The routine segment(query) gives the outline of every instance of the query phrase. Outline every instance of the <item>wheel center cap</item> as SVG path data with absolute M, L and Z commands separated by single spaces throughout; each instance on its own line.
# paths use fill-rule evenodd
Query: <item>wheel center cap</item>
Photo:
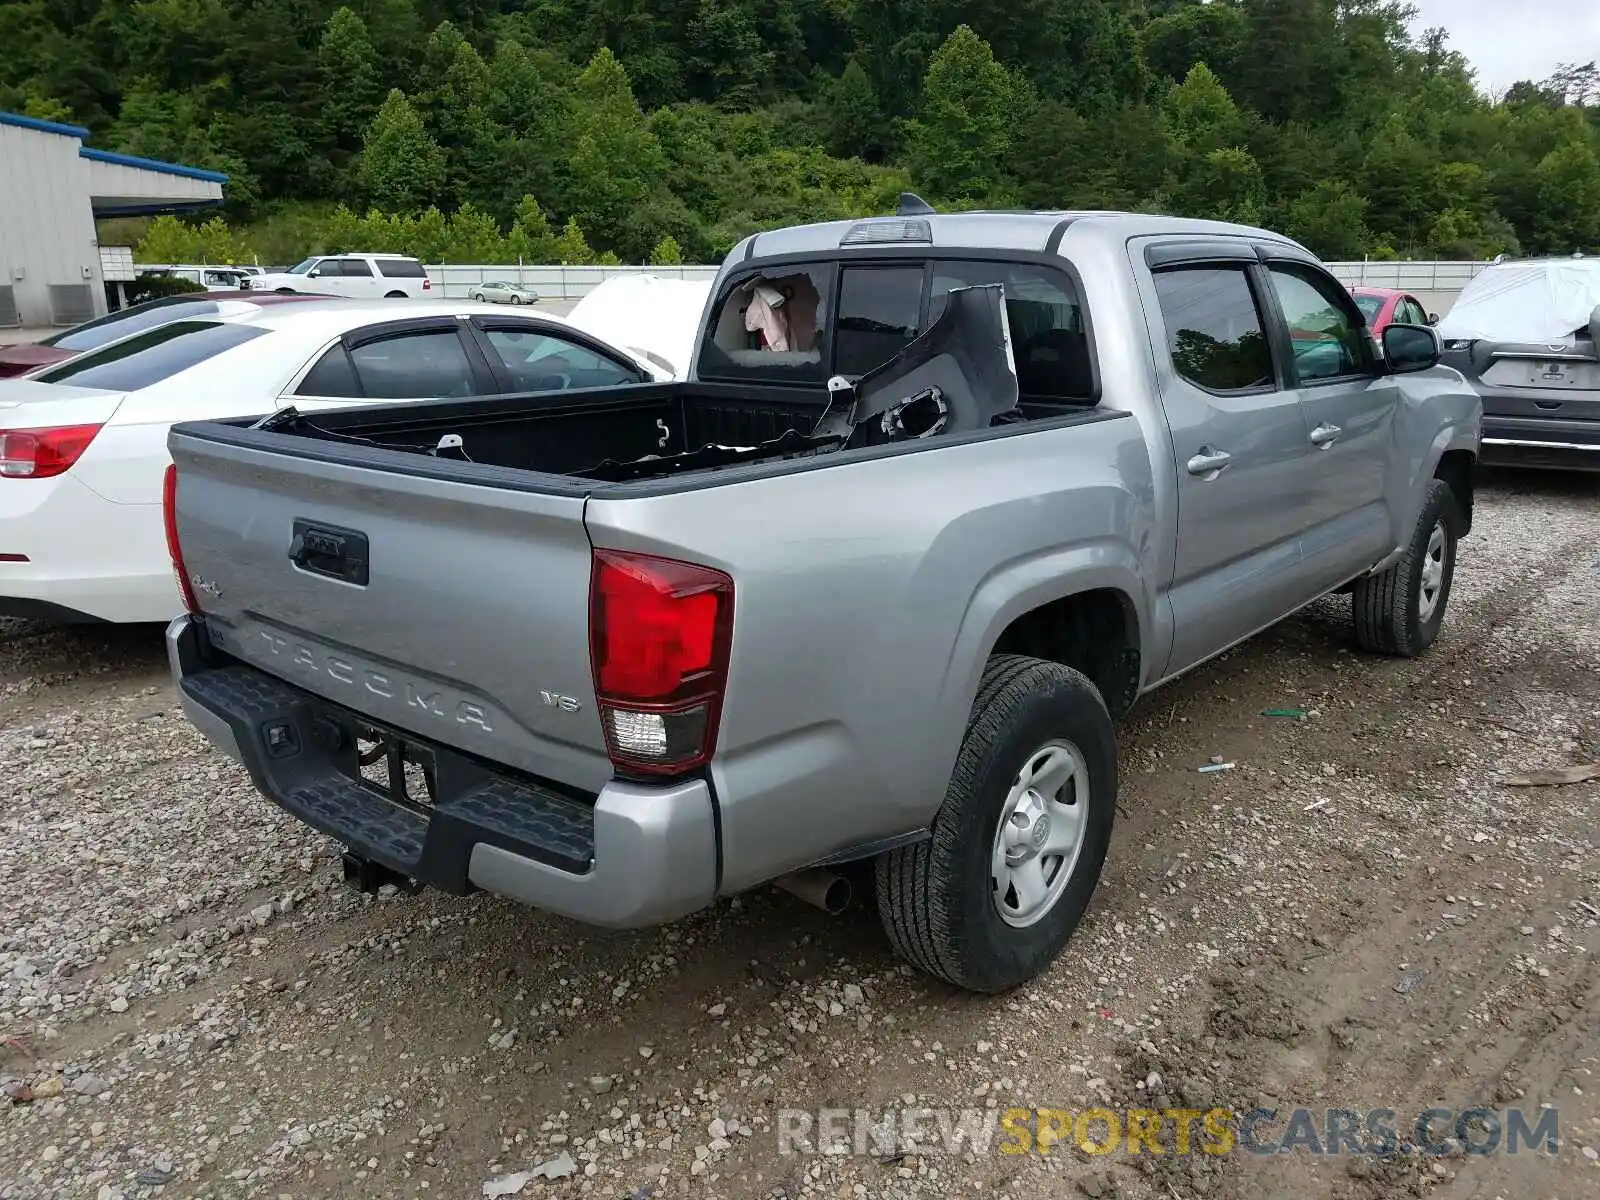
M 1048 838 L 1050 830 L 1050 818 L 1048 813 L 1040 813 L 1035 819 L 1029 834 L 1029 840 L 1034 851 L 1042 849 Z

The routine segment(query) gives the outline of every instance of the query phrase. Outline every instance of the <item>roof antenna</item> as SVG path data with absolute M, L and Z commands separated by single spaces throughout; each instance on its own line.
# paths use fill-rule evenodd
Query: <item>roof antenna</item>
M 897 211 L 897 215 L 906 216 L 935 214 L 936 210 L 916 194 L 908 191 L 900 194 Z

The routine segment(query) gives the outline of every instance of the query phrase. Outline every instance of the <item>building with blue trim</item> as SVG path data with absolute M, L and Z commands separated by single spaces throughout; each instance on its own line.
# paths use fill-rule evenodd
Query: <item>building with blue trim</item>
M 194 211 L 222 204 L 225 174 L 86 147 L 88 129 L 0 111 L 0 327 L 70 325 L 106 312 L 105 290 L 95 223 L 98 218 Z

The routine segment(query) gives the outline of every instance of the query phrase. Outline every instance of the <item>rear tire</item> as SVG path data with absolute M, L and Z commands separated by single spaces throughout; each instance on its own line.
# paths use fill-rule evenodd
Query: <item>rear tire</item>
M 407 298 L 407 293 L 397 290 L 386 294 L 385 298 L 392 299 L 398 298 L 402 299 Z
M 473 301 L 482 303 L 485 299 L 483 293 L 479 292 L 474 292 L 471 297 Z
M 1421 655 L 1436 641 L 1443 621 L 1451 589 L 1461 519 L 1453 491 L 1442 480 L 1430 480 L 1413 532 L 1402 557 L 1384 572 L 1357 580 L 1352 593 L 1356 640 L 1363 650 L 1411 658 Z
M 1070 938 L 1095 891 L 1107 851 L 1115 813 L 1117 767 L 1113 726 L 1101 695 L 1083 674 L 1059 664 L 1017 655 L 994 655 L 987 664 L 945 798 L 934 820 L 930 840 L 880 856 L 876 863 L 875 892 L 881 920 L 896 953 L 924 972 L 971 991 L 994 993 L 1010 989 L 1043 972 Z

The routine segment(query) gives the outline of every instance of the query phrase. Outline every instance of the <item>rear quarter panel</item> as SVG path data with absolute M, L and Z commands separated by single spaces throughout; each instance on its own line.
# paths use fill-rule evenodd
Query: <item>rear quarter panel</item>
M 650 498 L 591 499 L 585 517 L 594 545 L 686 558 L 728 571 L 735 579 L 734 633 L 728 689 L 712 773 L 721 810 L 725 891 L 738 890 L 839 851 L 927 826 L 942 801 L 986 657 L 1003 628 L 1022 611 L 1072 592 L 1111 586 L 1128 593 L 1148 634 L 1155 541 L 1151 463 L 1137 422 L 1121 417 L 1089 424 L 1053 427 Z

